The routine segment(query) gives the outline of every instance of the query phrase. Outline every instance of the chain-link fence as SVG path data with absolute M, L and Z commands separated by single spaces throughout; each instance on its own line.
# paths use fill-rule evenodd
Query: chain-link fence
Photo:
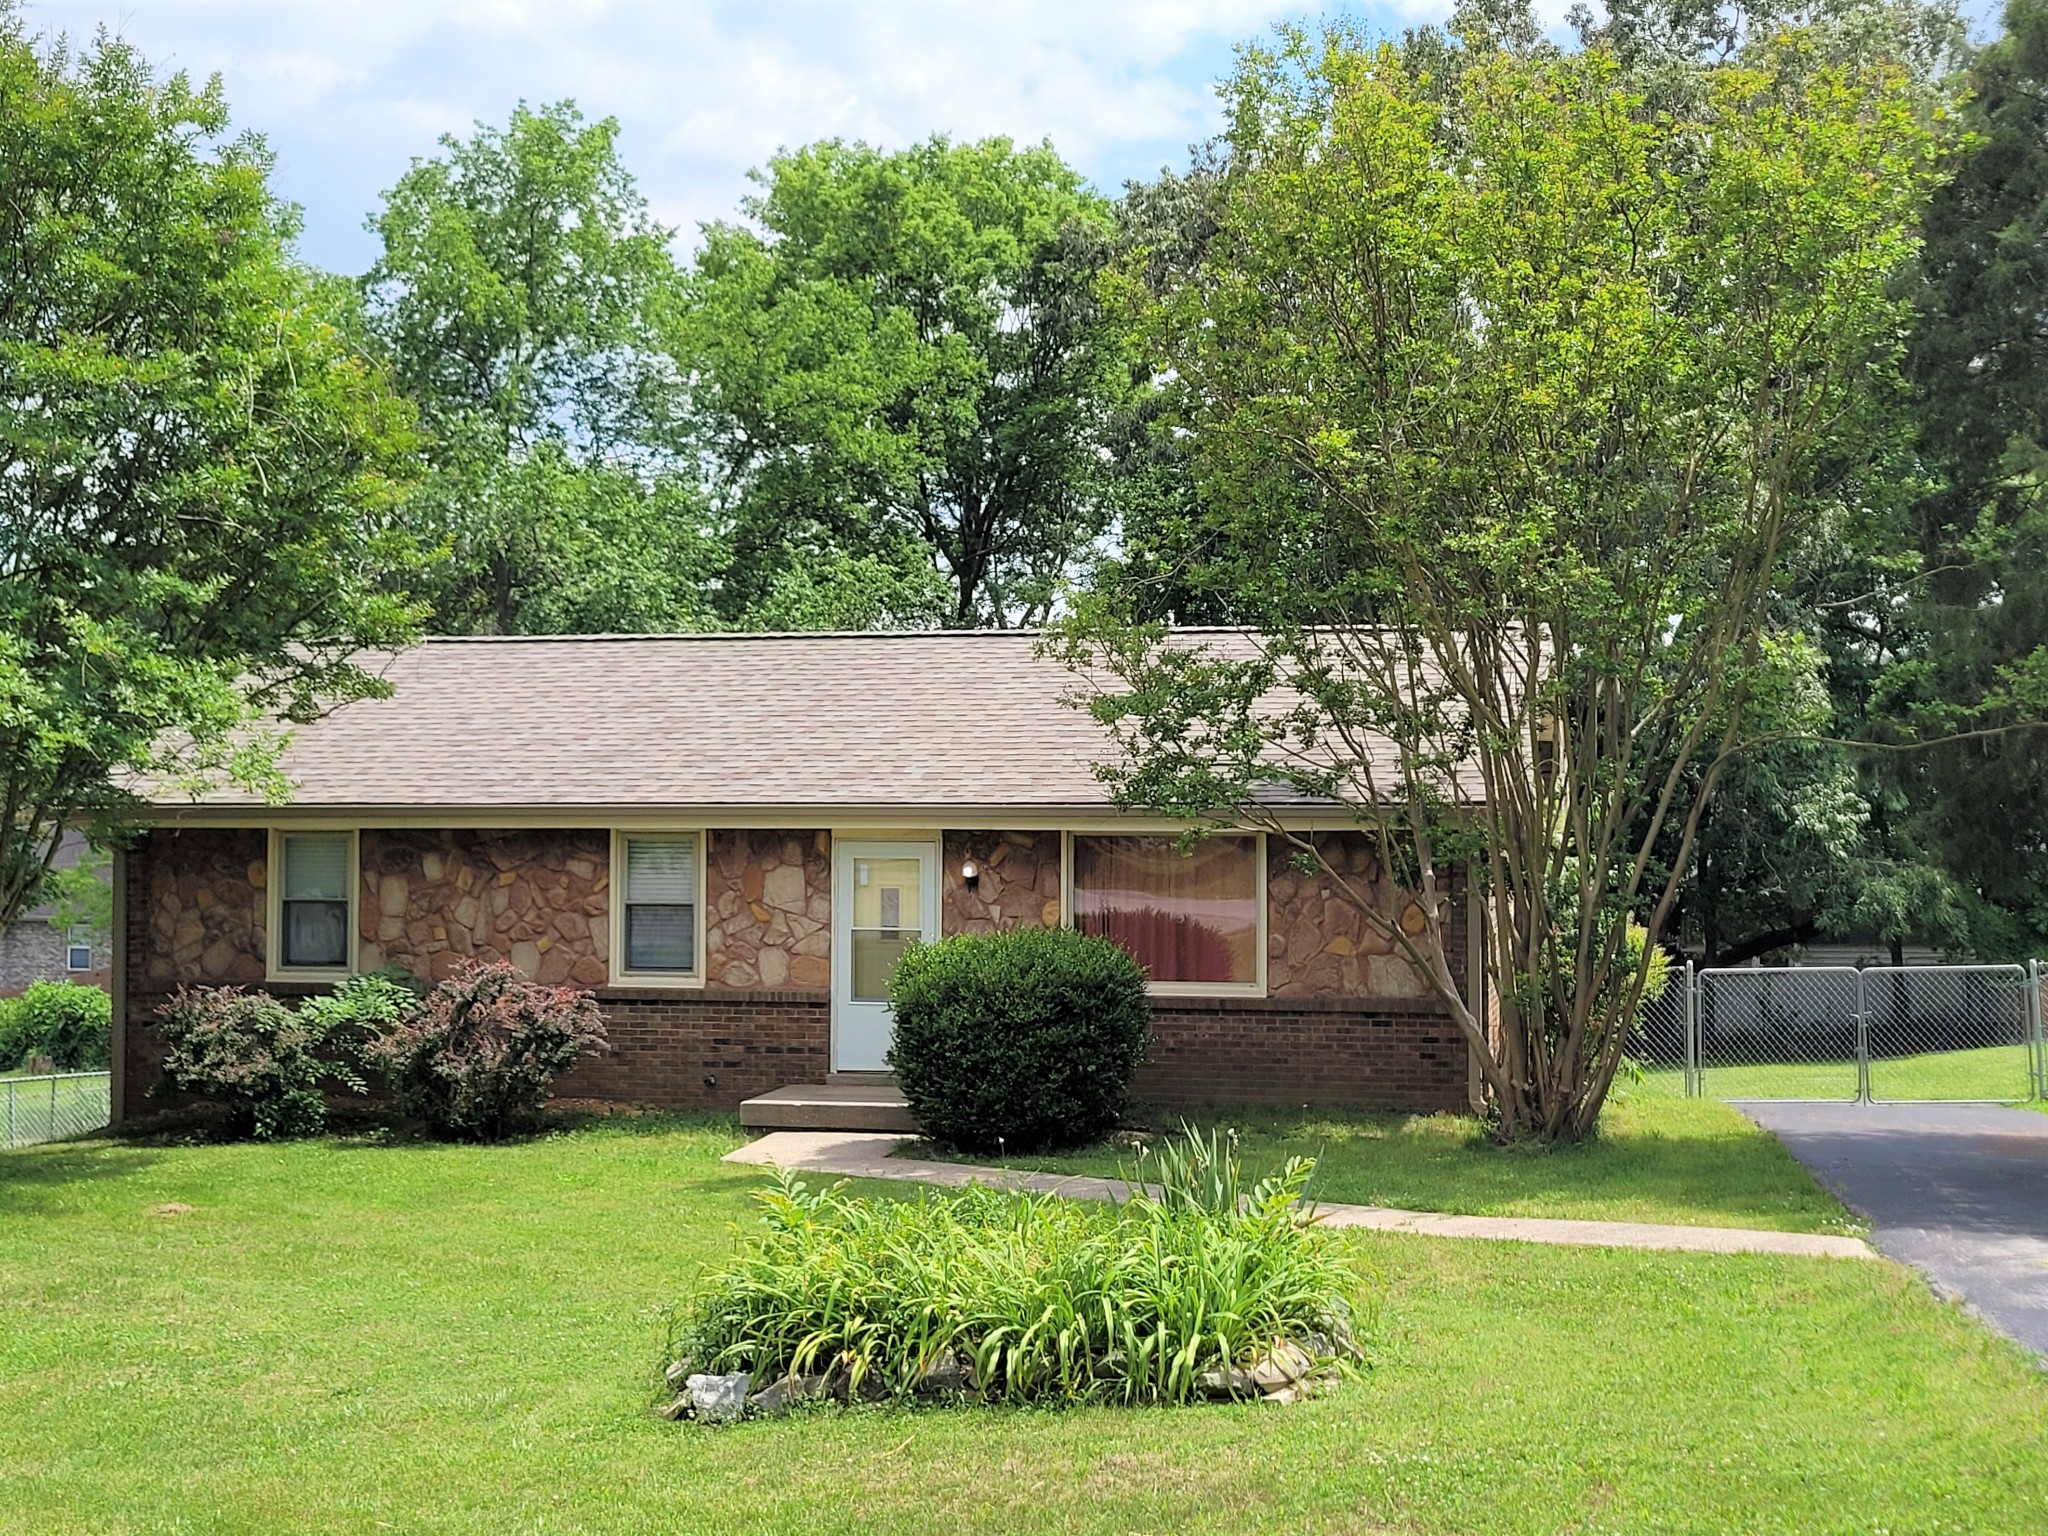
M 1736 967 L 1693 971 L 1690 966 L 1645 1013 L 1637 1032 L 1638 1059 L 1654 1068 L 1683 1070 L 1687 1092 L 1734 1099 L 2022 1101 L 2048 1091 L 2048 1050 L 2043 1041 L 2043 967 L 2035 964 L 1875 967 Z
M 86 1133 L 108 1125 L 110 1117 L 110 1072 L 0 1076 L 0 1148 L 10 1149 Z

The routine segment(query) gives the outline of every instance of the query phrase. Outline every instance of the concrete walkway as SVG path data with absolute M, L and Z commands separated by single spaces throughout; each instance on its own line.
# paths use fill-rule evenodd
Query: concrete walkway
M 1873 1240 L 1884 1253 L 1923 1272 L 1939 1293 L 1963 1299 L 1992 1326 L 2048 1360 L 2048 1115 L 1999 1106 L 1958 1104 L 1829 1104 L 1747 1101 L 1736 1106 L 1770 1131 L 1831 1190 L 1873 1224 Z
M 1808 1257 L 1873 1258 L 1871 1247 L 1855 1238 L 1744 1229 L 1536 1218 L 1457 1216 L 1360 1205 L 1322 1204 L 1317 1207 L 1327 1225 L 1439 1237 L 1720 1253 L 1761 1253 Z M 775 1132 L 729 1154 L 724 1160 L 846 1177 L 904 1181 L 949 1187 L 980 1184 L 988 1187 L 1098 1200 L 1123 1197 L 1129 1187 L 1125 1181 L 903 1158 L 891 1155 L 914 1138 L 900 1135 L 845 1132 Z

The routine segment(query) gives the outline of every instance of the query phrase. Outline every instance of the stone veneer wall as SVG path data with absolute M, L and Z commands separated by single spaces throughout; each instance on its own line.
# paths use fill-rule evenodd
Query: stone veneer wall
M 830 984 L 831 852 L 829 832 L 717 830 L 709 834 L 706 935 L 707 981 L 711 987 L 745 990 L 826 989 Z
M 151 831 L 131 863 L 141 877 L 139 890 L 131 889 L 130 912 L 143 918 L 145 945 L 139 967 L 131 951 L 131 983 L 168 989 L 177 985 L 261 982 L 266 972 L 267 833 L 259 829 L 187 829 Z
M 1268 996 L 1275 999 L 1429 1000 L 1435 996 L 1421 972 L 1376 931 L 1330 873 L 1306 874 L 1294 865 L 1294 851 L 1279 836 L 1268 836 Z M 1365 834 L 1337 833 L 1318 836 L 1317 846 L 1327 864 L 1353 888 L 1370 892 L 1376 909 L 1395 919 L 1411 898 L 1382 876 L 1378 859 Z M 1462 967 L 1462 953 L 1453 955 L 1454 967 Z
M 445 979 L 465 958 L 506 960 L 544 984 L 602 987 L 608 979 L 609 835 L 601 830 L 365 830 L 361 833 L 358 968 L 367 972 L 396 965 L 429 982 Z
M 1061 913 L 1062 838 L 1059 832 L 946 832 L 941 849 L 942 934 L 983 934 L 1020 927 L 1058 927 Z M 970 858 L 980 866 L 980 877 L 972 890 L 961 880 L 960 869 Z

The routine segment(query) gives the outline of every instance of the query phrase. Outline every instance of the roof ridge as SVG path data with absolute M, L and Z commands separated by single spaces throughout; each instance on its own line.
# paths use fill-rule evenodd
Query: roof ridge
M 1003 629 L 990 628 L 914 630 L 703 631 L 661 632 L 612 632 L 542 635 L 429 635 L 419 643 L 430 645 L 562 644 L 598 644 L 655 641 L 686 643 L 701 642 L 856 640 L 876 641 L 920 639 L 958 640 L 1040 638 L 1049 632 L 1042 626 Z M 1175 635 L 1240 634 L 1244 630 L 1229 626 L 1185 626 L 1172 629 Z

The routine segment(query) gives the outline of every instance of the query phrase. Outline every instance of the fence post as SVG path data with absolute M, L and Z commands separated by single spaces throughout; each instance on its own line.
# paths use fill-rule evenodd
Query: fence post
M 1688 1098 L 1700 1096 L 1698 1052 L 1698 1020 L 1699 1016 L 1698 983 L 1694 963 L 1689 957 L 1685 963 L 1682 1017 L 1685 1041 L 1685 1093 Z
M 2044 1043 L 2044 1032 L 2041 960 L 2031 958 L 2028 963 L 2027 1022 L 2030 1061 L 2033 1068 L 2033 1094 L 2035 1098 L 2048 1097 L 2048 1043 Z
M 1871 1103 L 1869 1041 L 1869 1012 L 1867 1004 L 1867 982 L 1869 968 L 1859 964 L 1855 974 L 1855 1046 L 1857 1061 L 1857 1086 L 1856 1103 Z
M 6 1145 L 10 1150 L 15 1144 L 15 1087 L 13 1079 L 6 1079 L 0 1086 L 6 1088 L 7 1110 L 7 1136 Z

